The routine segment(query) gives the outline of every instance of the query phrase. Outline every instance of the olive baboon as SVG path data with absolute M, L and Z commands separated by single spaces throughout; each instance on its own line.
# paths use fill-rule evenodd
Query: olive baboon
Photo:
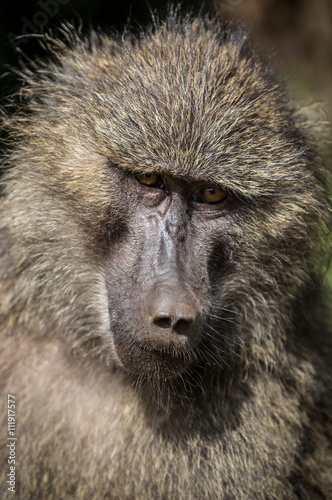
M 0 223 L 1 329 L 1 397 L 16 411 L 7 431 L 7 409 L 1 411 L 2 458 L 1 498 L 10 498 L 14 489 L 20 499 L 200 499 L 326 499 L 332 496 L 330 438 L 328 415 L 328 330 L 320 283 L 321 264 L 328 240 L 328 200 L 324 169 L 304 118 L 286 100 L 279 84 L 252 49 L 241 30 L 227 31 L 209 18 L 171 14 L 140 36 L 110 37 L 96 33 L 83 37 L 68 29 L 66 42 L 46 38 L 51 54 L 49 62 L 22 69 L 24 82 L 13 110 L 2 113 L 2 127 L 6 135 Z

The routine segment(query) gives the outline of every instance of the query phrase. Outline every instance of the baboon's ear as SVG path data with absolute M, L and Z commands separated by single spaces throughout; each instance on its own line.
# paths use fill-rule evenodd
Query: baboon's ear
M 302 130 L 313 140 L 321 144 L 328 142 L 327 136 L 330 123 L 327 116 L 326 103 L 320 102 L 305 104 L 298 101 L 294 115 L 297 122 Z

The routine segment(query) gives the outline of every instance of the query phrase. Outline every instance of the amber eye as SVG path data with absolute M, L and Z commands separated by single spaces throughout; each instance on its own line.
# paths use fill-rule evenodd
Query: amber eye
M 148 187 L 152 187 L 163 188 L 163 182 L 161 176 L 155 173 L 143 173 L 141 174 L 136 174 L 135 177 L 138 182 L 143 185 Z
M 196 195 L 194 201 L 202 203 L 213 204 L 217 204 L 222 202 L 226 197 L 226 193 L 223 189 L 216 185 L 212 184 L 208 184 L 202 188 Z

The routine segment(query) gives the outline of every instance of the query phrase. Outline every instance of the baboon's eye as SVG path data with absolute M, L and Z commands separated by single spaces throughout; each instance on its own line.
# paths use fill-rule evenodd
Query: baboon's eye
M 195 194 L 193 201 L 200 203 L 213 204 L 217 204 L 222 202 L 227 198 L 227 193 L 220 187 L 216 185 L 212 184 L 207 184 Z
M 140 174 L 135 174 L 135 179 L 141 184 L 145 186 L 150 187 L 162 189 L 165 187 L 164 184 L 162 177 L 158 174 L 154 173 L 144 173 Z

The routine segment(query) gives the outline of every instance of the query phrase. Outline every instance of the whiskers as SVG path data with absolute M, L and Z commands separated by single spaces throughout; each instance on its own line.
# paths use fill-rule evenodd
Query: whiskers
M 135 391 L 140 393 L 142 399 L 146 396 L 155 405 L 164 412 L 169 412 L 180 406 L 183 406 L 186 402 L 195 400 L 198 393 L 203 393 L 203 379 L 196 366 L 195 369 L 189 369 L 181 373 L 174 373 L 172 377 L 167 378 L 160 374 L 156 373 L 150 376 L 140 375 L 133 380 L 132 387 Z
M 137 374 L 132 386 L 138 391 L 147 393 L 158 406 L 164 410 L 169 410 L 197 397 L 204 392 L 205 380 L 215 369 L 217 373 L 225 370 L 229 372 L 237 367 L 245 364 L 245 355 L 246 349 L 245 332 L 241 318 L 242 314 L 232 308 L 233 304 L 213 307 L 213 312 L 207 316 L 203 325 L 202 338 L 198 345 L 192 346 L 188 345 L 179 350 L 171 345 L 159 354 L 165 354 L 165 363 L 156 362 L 152 371 Z
M 244 360 L 244 352 L 246 348 L 244 337 L 242 314 L 231 306 L 235 304 L 228 304 L 224 306 L 213 306 L 213 313 L 208 314 L 204 327 L 203 342 L 202 340 L 200 356 L 208 366 L 215 365 L 221 368 L 225 367 L 230 368 L 234 365 L 236 359 L 240 360 Z

